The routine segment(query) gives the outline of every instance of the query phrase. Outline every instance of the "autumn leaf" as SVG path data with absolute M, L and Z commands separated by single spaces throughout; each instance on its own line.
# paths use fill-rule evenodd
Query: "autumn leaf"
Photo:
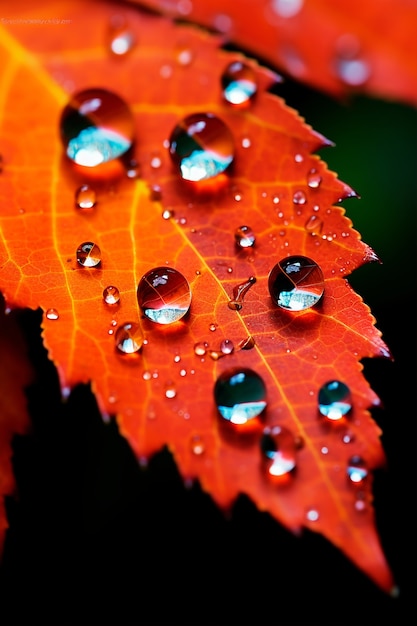
M 173 0 L 133 0 L 137 4 L 146 6 L 181 20 L 191 21 L 222 34 L 226 42 L 244 49 L 257 57 L 261 57 L 284 73 L 299 81 L 339 98 L 361 93 L 376 97 L 399 101 L 415 106 L 417 102 L 417 71 L 415 33 L 417 5 L 407 0 L 367 0 L 366 5 L 360 0 L 338 0 L 337 4 L 319 0 L 242 0 L 226 4 L 221 0 L 177 2 Z
M 146 460 L 167 444 L 183 478 L 196 478 L 222 509 L 227 510 L 241 492 L 295 534 L 306 528 L 324 535 L 383 590 L 390 591 L 394 584 L 376 532 L 372 499 L 372 471 L 385 463 L 379 430 L 368 410 L 380 402 L 363 375 L 361 360 L 366 357 L 390 357 L 368 307 L 347 283 L 350 272 L 378 258 L 362 240 L 338 202 L 356 194 L 313 153 L 331 143 L 308 126 L 282 99 L 268 92 L 278 76 L 242 55 L 221 49 L 222 38 L 130 7 L 108 2 L 44 4 L 42 21 L 28 3 L 16 2 L 11 18 L 4 18 L 1 31 L 3 172 L 0 181 L 0 287 L 10 308 L 43 309 L 42 339 L 58 371 L 63 392 L 90 381 L 104 420 L 113 417 L 139 460 Z M 227 98 L 237 80 L 240 103 Z

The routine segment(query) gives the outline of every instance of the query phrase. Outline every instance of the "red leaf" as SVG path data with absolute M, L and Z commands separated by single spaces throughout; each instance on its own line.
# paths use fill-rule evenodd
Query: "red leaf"
M 90 380 L 103 416 L 116 415 L 120 429 L 139 458 L 146 458 L 168 444 L 184 477 L 197 478 L 222 509 L 229 507 L 242 492 L 296 534 L 305 526 L 326 536 L 380 587 L 388 592 L 394 584 L 376 533 L 372 503 L 372 470 L 384 464 L 379 430 L 367 410 L 379 401 L 362 374 L 361 358 L 390 355 L 367 307 L 346 281 L 350 272 L 377 257 L 359 236 L 337 202 L 355 194 L 312 152 L 329 144 L 280 99 L 266 92 L 276 75 L 239 55 L 219 49 L 221 39 L 130 8 L 123 9 L 123 27 L 135 43 L 121 58 L 110 51 L 109 28 L 120 7 L 109 2 L 48 4 L 52 21 L 33 27 L 32 5 L 18 2 L 13 7 L 15 19 L 2 31 L 0 62 L 9 69 L 3 74 L 3 173 L 0 180 L 1 203 L 0 286 L 10 307 L 43 308 L 43 339 L 65 390 Z M 133 153 L 136 165 L 119 159 L 99 167 L 76 166 L 66 157 L 59 136 L 60 117 L 72 94 L 92 87 L 113 90 L 133 109 L 136 140 Z M 236 147 L 232 166 L 213 180 L 196 184 L 182 180 L 167 148 L 175 126 L 186 116 L 198 113 L 216 115 L 230 130 Z M 220 415 L 212 393 L 218 376 L 234 367 L 254 370 L 266 384 L 267 406 L 253 433 L 235 433 Z M 177 269 L 190 282 L 192 296 L 191 311 L 174 324 L 160 325 L 148 319 L 139 308 L 136 291 L 141 277 L 156 267 Z M 269 272 L 280 261 L 294 255 L 310 258 L 322 269 L 325 293 L 316 306 L 300 311 L 286 311 L 274 304 L 268 289 Z M 263 427 L 274 428 L 289 429 L 295 449 L 296 473 L 283 485 L 270 480 L 261 463 L 260 439 Z M 246 108 L 234 108 L 223 99 L 221 77 L 230 62 L 246 62 L 256 78 L 259 90 Z M 329 380 L 340 380 L 351 390 L 353 408 L 341 425 L 328 423 L 318 412 L 317 390 Z M 117 351 L 115 337 L 125 323 L 138 324 L 145 340 L 137 355 L 128 359 Z M 98 267 L 80 267 L 77 250 L 83 242 L 94 242 L 102 251 Z M 347 479 L 347 466 L 354 455 L 362 456 L 370 474 L 357 488 Z M 75 191 L 87 183 L 96 194 L 96 206 L 84 211 L 75 206 Z M 247 250 L 236 245 L 235 229 L 249 225 L 257 239 Z M 106 304 L 102 294 L 107 286 L 116 286 L 120 293 L 119 304 Z M 227 355 L 221 351 L 223 342 L 232 342 L 235 350 Z

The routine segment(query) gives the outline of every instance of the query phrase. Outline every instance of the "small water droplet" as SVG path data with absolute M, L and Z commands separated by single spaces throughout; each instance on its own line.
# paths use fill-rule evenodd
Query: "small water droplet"
M 174 357 L 174 359 L 173 359 L 175 363 L 179 363 L 181 360 L 181 356 L 178 354 L 177 353 Z
M 307 201 L 307 199 L 305 194 L 303 191 L 299 190 L 299 191 L 294 192 L 293 197 L 293 203 L 296 205 L 304 205 Z
M 223 121 L 212 113 L 196 113 L 185 117 L 172 131 L 169 142 L 169 153 L 174 164 L 178 169 L 183 179 L 196 182 L 209 179 L 223 173 L 233 161 L 234 155 L 234 139 L 232 133 Z
M 232 27 L 233 22 L 230 16 L 226 14 L 218 14 L 214 17 L 213 21 L 213 25 L 215 29 L 222 33 L 226 33 L 230 31 Z
M 107 286 L 103 291 L 103 299 L 106 304 L 111 305 L 115 305 L 119 303 L 120 299 L 120 294 L 118 288 L 114 286 Z
M 322 181 L 321 175 L 320 175 L 315 168 L 311 169 L 307 176 L 307 184 L 310 188 L 315 189 L 319 187 Z
M 322 454 L 327 455 L 329 452 L 329 450 L 327 446 L 323 446 L 320 451 L 321 451 Z
M 274 302 L 283 309 L 294 311 L 300 311 L 311 307 L 318 303 L 324 292 L 324 280 L 322 272 L 320 268 L 312 259 L 302 256 L 291 256 L 282 260 L 273 267 L 269 275 L 268 282 L 268 286 L 270 294 Z
M 162 217 L 164 220 L 168 220 L 174 217 L 175 214 L 173 210 L 169 209 L 165 209 L 162 213 Z
M 76 207 L 83 210 L 86 209 L 92 209 L 96 204 L 96 194 L 95 190 L 88 185 L 84 184 L 77 189 L 75 193 L 75 201 Z
M 367 478 L 368 476 L 368 468 L 366 463 L 362 457 L 358 455 L 354 455 L 348 460 L 347 471 L 347 475 L 350 482 L 356 486 L 362 486 Z
M 202 437 L 198 435 L 193 435 L 190 440 L 190 444 L 191 450 L 194 454 L 198 456 L 202 455 L 205 451 L 205 446 L 204 441 Z
M 305 223 L 305 229 L 310 233 L 313 235 L 319 235 L 321 232 L 323 225 L 323 223 L 321 219 L 316 215 L 311 215 L 307 220 Z
M 246 106 L 251 102 L 257 91 L 257 83 L 255 71 L 249 64 L 238 61 L 233 61 L 225 69 L 221 77 L 221 84 L 225 101 L 233 105 L 240 106 Z
M 229 339 L 225 339 L 221 342 L 220 347 L 220 349 L 223 354 L 230 354 L 234 351 L 234 347 L 233 342 Z
M 354 440 L 355 442 L 355 436 L 353 432 L 348 431 L 343 434 L 342 439 L 343 443 L 348 444 L 353 442 Z
M 233 298 L 228 303 L 228 307 L 233 310 L 241 310 L 243 306 L 243 301 L 246 294 L 249 290 L 256 282 L 256 278 L 251 275 L 247 281 L 238 285 L 233 288 Z
M 179 371 L 179 373 L 181 377 L 185 377 L 187 374 L 187 370 L 183 368 Z
M 84 242 L 77 248 L 76 253 L 76 257 L 77 261 L 81 266 L 91 268 L 99 266 L 101 263 L 101 251 L 98 245 L 93 242 Z
M 203 356 L 206 354 L 208 347 L 208 343 L 206 342 L 197 342 L 194 346 L 194 353 L 198 356 Z
M 328 419 L 332 421 L 338 421 L 344 417 L 352 408 L 351 392 L 346 384 L 337 380 L 333 380 L 323 384 L 318 393 L 318 404 L 319 412 Z
M 138 354 L 143 344 L 143 334 L 139 324 L 134 322 L 126 322 L 119 326 L 114 335 L 116 347 L 119 353 L 125 355 L 134 355 Z
M 81 91 L 73 95 L 68 104 L 64 107 L 60 120 L 60 134 L 67 156 L 78 165 L 89 167 L 94 167 L 117 158 L 129 150 L 133 144 L 134 130 L 134 121 L 133 116 L 128 106 L 119 96 L 112 92 L 104 89 L 95 88 Z
M 156 185 L 151 185 L 150 190 L 150 197 L 151 201 L 160 201 L 162 198 L 162 190 L 160 186 L 155 184 Z M 170 211 L 171 215 L 175 213 L 172 211 Z
M 183 45 L 178 45 L 176 53 L 176 59 L 179 65 L 184 66 L 189 66 L 193 62 L 194 58 L 194 53 L 192 49 L 188 47 Z
M 137 291 L 137 297 L 139 305 L 145 316 L 152 321 L 163 325 L 170 324 L 178 321 L 185 316 L 189 310 L 191 303 L 191 290 L 188 281 L 178 270 L 167 267 L 157 267 L 147 272 L 140 280 Z
M 307 520 L 310 521 L 316 521 L 320 518 L 319 513 L 316 509 L 309 509 L 306 514 Z
M 226 420 L 236 425 L 244 425 L 260 415 L 266 406 L 266 390 L 264 382 L 260 376 L 253 370 L 246 368 L 240 368 L 236 367 L 225 371 L 221 374 L 216 381 L 214 388 L 214 396 L 217 408 L 221 416 Z
M 335 66 L 337 74 L 341 81 L 347 85 L 352 87 L 356 87 L 364 85 L 370 77 L 371 73 L 371 69 L 369 63 L 364 56 L 361 47 L 360 43 L 356 36 L 349 34 L 340 36 L 336 43 Z
M 248 336 L 248 337 L 240 341 L 238 345 L 239 349 L 244 350 L 249 350 L 254 348 L 256 344 L 255 338 L 252 336 Z
M 236 244 L 241 248 L 247 248 L 252 247 L 255 243 L 255 237 L 254 233 L 250 227 L 246 225 L 242 225 L 235 230 L 234 236 Z
M 164 65 L 162 65 L 159 71 L 160 74 L 162 78 L 166 79 L 171 77 L 173 73 L 173 70 L 171 66 L 166 64 Z
M 116 57 L 123 57 L 132 50 L 135 44 L 135 37 L 133 33 L 130 29 L 126 18 L 122 15 L 116 15 L 112 17 L 108 37 L 108 41 L 110 50 Z
M 277 426 L 265 428 L 260 441 L 260 445 L 263 461 L 263 466 L 265 470 L 270 478 L 278 478 L 287 477 L 296 468 L 296 446 L 295 439 L 291 431 L 285 427 Z
M 176 397 L 177 393 L 177 391 L 174 385 L 171 381 L 169 381 L 166 386 L 165 389 L 165 397 L 169 399 L 172 399 Z
M 149 370 L 145 370 L 142 375 L 142 378 L 145 380 L 151 380 L 152 376 L 151 372 Z
M 53 308 L 48 308 L 45 314 L 47 319 L 51 320 L 55 320 L 59 319 L 59 313 L 57 309 Z
M 297 15 L 300 11 L 302 9 L 304 0 L 272 0 L 272 7 L 275 12 L 279 17 L 286 18 L 291 18 Z
M 217 324 L 213 323 L 209 325 L 209 329 L 211 332 L 215 332 L 217 328 Z
M 302 154 L 297 153 L 294 157 L 295 162 L 298 163 L 302 163 L 304 160 L 304 158 Z
M 246 149 L 250 147 L 251 146 L 251 142 L 250 138 L 246 137 L 243 137 L 241 143 L 242 147 Z

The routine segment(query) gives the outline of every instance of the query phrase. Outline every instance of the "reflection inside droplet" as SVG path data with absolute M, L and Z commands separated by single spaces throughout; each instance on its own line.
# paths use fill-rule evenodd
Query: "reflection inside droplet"
M 279 306 L 284 309 L 292 311 L 300 311 L 311 307 L 318 303 L 324 292 L 324 280 L 322 272 L 319 266 L 312 259 L 302 256 L 291 256 L 282 260 L 273 267 L 269 275 L 268 282 L 268 286 L 270 294 L 274 302 Z
M 243 425 L 260 415 L 266 406 L 266 390 L 264 382 L 260 376 L 252 369 L 235 367 L 225 371 L 221 374 L 216 381 L 214 388 L 214 396 L 217 408 L 221 416 L 226 420 L 236 425 Z

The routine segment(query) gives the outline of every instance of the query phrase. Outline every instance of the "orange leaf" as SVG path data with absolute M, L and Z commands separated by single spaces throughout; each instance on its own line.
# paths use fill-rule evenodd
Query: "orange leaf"
M 417 105 L 417 51 L 415 35 L 415 25 L 417 21 L 417 4 L 408 0 L 344 0 L 333 3 L 323 0 L 243 0 L 226 3 L 222 0 L 176 2 L 168 0 L 135 0 L 140 4 L 166 13 L 174 17 L 191 21 L 223 34 L 226 41 L 238 46 L 267 61 L 298 81 L 337 97 L 358 93 L 399 101 L 413 105 Z
M 13 8 L 15 19 L 2 28 L 0 45 L 3 103 L 2 137 L 4 168 L 0 181 L 1 214 L 0 286 L 10 307 L 43 308 L 43 340 L 58 370 L 63 390 L 90 381 L 103 417 L 114 416 L 138 458 L 146 459 L 167 444 L 184 478 L 197 478 L 221 508 L 228 508 L 241 492 L 296 534 L 304 527 L 323 534 L 386 592 L 394 585 L 376 533 L 372 503 L 372 470 L 384 464 L 379 430 L 367 410 L 379 401 L 362 374 L 361 358 L 390 355 L 367 307 L 347 282 L 348 273 L 377 257 L 355 231 L 338 202 L 354 194 L 313 152 L 330 143 L 304 123 L 283 101 L 267 92 L 276 75 L 238 54 L 220 50 L 221 38 L 130 8 L 107 2 L 45 4 L 43 23 L 37 23 L 31 4 L 16 2 Z M 92 88 L 113 90 L 132 110 L 135 142 L 128 156 L 93 168 L 71 162 L 59 138 L 63 111 L 73 93 Z M 193 183 L 182 179 L 169 151 L 173 130 L 187 115 L 208 114 L 222 121 L 232 134 L 234 153 L 232 165 L 213 179 Z M 251 432 L 239 433 L 221 417 L 214 398 L 215 383 L 231 368 L 250 369 L 260 376 L 265 385 L 267 406 Z M 271 268 L 291 256 L 312 258 L 324 275 L 324 295 L 315 306 L 300 311 L 284 310 L 272 300 L 268 287 Z M 164 268 L 156 278 L 159 286 L 169 268 L 181 273 L 191 286 L 191 310 L 173 324 L 156 324 L 140 310 L 136 292 L 142 277 L 153 268 Z M 287 436 L 295 472 L 288 472 L 286 484 L 278 484 L 262 464 L 260 438 L 264 427 Z M 223 97 L 221 78 L 230 62 L 246 62 L 258 88 L 247 107 L 233 107 Z M 332 379 L 345 383 L 352 393 L 352 411 L 335 425 L 318 413 L 318 389 Z M 109 27 L 117 16 L 129 49 L 123 54 L 111 52 Z M 354 456 L 363 457 L 368 475 L 355 486 L 347 477 L 348 466 Z M 78 248 L 87 241 L 101 249 L 101 264 L 85 268 L 76 260 L 92 247 Z M 96 195 L 96 205 L 88 209 L 76 208 L 75 191 L 87 184 Z M 234 233 L 243 226 L 250 226 L 257 240 L 247 248 L 237 245 Z M 103 300 L 103 290 L 116 285 L 121 300 L 114 305 Z M 140 338 L 119 335 L 126 323 L 138 325 Z M 198 178 L 207 166 L 200 161 L 187 169 L 190 178 Z M 194 120 L 194 133 L 215 123 L 211 119 Z M 143 342 L 135 356 L 121 355 L 116 343 L 128 351 Z M 90 98 L 88 106 L 94 119 L 98 99 Z M 86 152 L 89 159 L 104 155 L 99 149 Z M 128 115 L 118 119 L 128 133 Z

